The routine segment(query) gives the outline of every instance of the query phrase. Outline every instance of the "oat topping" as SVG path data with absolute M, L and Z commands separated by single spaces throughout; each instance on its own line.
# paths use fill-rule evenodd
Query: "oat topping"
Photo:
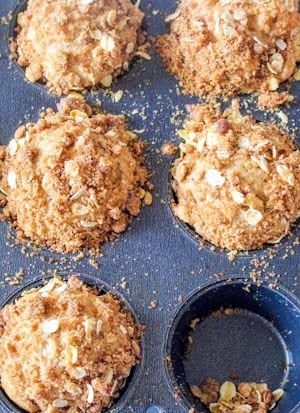
M 143 145 L 136 134 L 128 130 L 124 117 L 96 112 L 75 94 L 60 101 L 58 113 L 50 110 L 35 124 L 29 124 L 18 129 L 13 140 L 14 144 L 9 143 L 2 169 L 1 187 L 6 195 L 6 205 L 4 212 L 7 218 L 11 219 L 22 241 L 30 239 L 40 246 L 45 246 L 61 252 L 76 252 L 86 249 L 97 250 L 102 244 L 115 238 L 126 229 L 131 219 L 139 214 L 143 203 L 149 206 L 152 202 L 152 195 L 143 188 L 146 183 L 147 173 L 143 163 Z M 17 148 L 12 152 L 11 147 Z
M 271 0 L 264 2 L 256 2 L 252 0 L 235 0 L 231 1 L 205 0 L 182 0 L 175 12 L 166 18 L 166 22 L 170 22 L 170 33 L 159 37 L 155 44 L 168 70 L 179 78 L 186 93 L 204 96 L 209 94 L 214 95 L 230 95 L 238 93 L 265 92 L 276 91 L 281 83 L 292 78 L 296 70 L 296 64 L 300 59 L 300 16 L 298 12 L 298 2 L 293 0 L 288 4 L 281 0 Z
M 27 10 L 19 14 L 18 21 L 17 37 L 12 43 L 12 55 L 25 70 L 27 79 L 32 82 L 41 81 L 46 82 L 48 87 L 57 94 L 66 94 L 71 90 L 81 90 L 95 86 L 99 84 L 105 87 L 110 87 L 114 78 L 129 68 L 129 63 L 138 52 L 145 53 L 143 47 L 145 36 L 141 29 L 141 25 L 144 15 L 130 0 L 81 1 L 75 0 L 64 1 L 56 0 L 50 2 L 46 0 L 29 0 Z
M 211 413 L 267 413 L 272 410 L 283 396 L 285 392 L 281 389 L 278 389 L 272 392 L 266 383 L 250 383 L 242 382 L 237 386 L 232 382 L 228 381 L 223 383 L 222 385 L 216 380 L 210 378 L 202 382 L 200 386 L 191 386 L 191 391 L 195 397 L 199 398 L 209 409 Z
M 194 228 L 197 233 L 214 245 L 231 250 L 248 250 L 262 247 L 264 243 L 277 243 L 288 233 L 290 226 L 300 215 L 300 153 L 288 135 L 273 124 L 259 123 L 249 116 L 242 116 L 238 109 L 233 107 L 227 110 L 223 114 L 207 106 L 192 106 L 190 115 L 179 134 L 183 141 L 180 145 L 180 156 L 176 161 L 172 170 L 173 178 L 173 188 L 176 195 L 176 201 L 173 206 L 175 214 L 182 220 Z
M 61 411 L 83 413 L 92 413 L 105 411 L 119 397 L 119 393 L 134 366 L 139 362 L 141 327 L 135 324 L 133 317 L 127 309 L 123 307 L 118 299 L 109 293 L 101 295 L 93 288 L 86 286 L 72 275 L 67 283 L 58 278 L 51 279 L 44 287 L 28 291 L 13 304 L 9 304 L 1 310 L 0 373 L 2 389 L 17 405 L 29 412 L 56 413 Z M 91 340 L 87 339 L 83 326 L 86 319 L 95 321 L 91 333 Z M 126 330 L 126 336 L 120 330 L 120 325 Z M 101 321 L 101 335 L 99 327 Z

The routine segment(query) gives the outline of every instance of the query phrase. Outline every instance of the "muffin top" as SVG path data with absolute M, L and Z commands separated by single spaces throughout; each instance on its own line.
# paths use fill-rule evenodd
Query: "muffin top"
M 66 252 L 76 252 L 85 249 L 98 249 L 101 244 L 115 238 L 126 229 L 132 217 L 139 214 L 145 192 L 142 188 L 146 182 L 147 172 L 143 165 L 142 144 L 137 135 L 128 130 L 124 117 L 93 111 L 80 96 L 75 95 L 64 99 L 59 103 L 59 112 L 48 109 L 36 123 L 22 126 L 16 131 L 14 139 L 8 145 L 4 162 L 2 162 L 2 176 L 1 187 L 3 192 L 7 194 L 4 214 L 13 221 L 20 239 L 29 239 L 39 246 L 45 246 L 57 251 Z
M 195 105 L 191 110 L 190 116 L 180 134 L 184 141 L 180 146 L 181 156 L 176 161 L 172 172 L 175 195 L 174 212 L 182 220 L 194 228 L 197 233 L 214 245 L 231 250 L 248 250 L 260 248 L 265 243 L 277 243 L 288 233 L 290 226 L 300 215 L 300 153 L 288 135 L 273 124 L 257 122 L 249 116 L 242 116 L 237 108 L 230 108 L 222 114 L 208 106 Z
M 270 0 L 266 1 L 254 0 L 182 0 L 176 12 L 167 19 L 171 24 L 170 33 L 159 38 L 157 42 L 158 49 L 169 71 L 180 79 L 187 93 L 198 95 L 231 95 L 237 93 L 265 92 L 277 90 L 281 82 L 291 78 L 296 68 L 296 62 L 300 60 L 300 16 L 298 12 L 298 2 L 294 0 Z
M 44 287 L 25 292 L 15 303 L 7 305 L 1 310 L 0 368 L 1 386 L 11 400 L 26 411 L 53 413 L 64 411 L 72 413 L 81 412 L 93 413 L 102 411 L 111 405 L 118 396 L 126 378 L 130 375 L 132 367 L 137 364 L 140 354 L 140 345 L 141 327 L 136 325 L 130 312 L 121 305 L 118 299 L 108 293 L 100 295 L 98 291 L 81 283 L 76 276 L 71 276 L 67 283 L 55 278 L 50 280 Z
M 130 0 L 70 0 L 66 1 L 56 0 L 29 0 L 26 11 L 19 14 L 18 19 L 17 37 L 12 43 L 12 50 L 13 56 L 21 66 L 26 68 L 26 76 L 29 81 L 34 82 L 40 80 L 45 81 L 50 89 L 59 94 L 67 93 L 71 90 L 80 90 L 97 85 L 110 86 L 112 79 L 119 75 L 128 68 L 130 62 L 144 41 L 141 25 L 144 15 Z

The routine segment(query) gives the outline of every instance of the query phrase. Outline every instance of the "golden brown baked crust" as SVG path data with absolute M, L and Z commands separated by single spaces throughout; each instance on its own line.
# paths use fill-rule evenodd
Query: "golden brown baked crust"
M 218 113 L 207 106 L 195 105 L 180 134 L 185 142 L 180 145 L 181 155 L 176 161 L 172 172 L 174 180 L 173 185 L 177 200 L 173 210 L 179 218 L 190 225 L 205 239 L 218 246 L 232 250 L 247 250 L 260 248 L 265 243 L 279 242 L 287 233 L 291 224 L 300 216 L 300 153 L 287 134 L 281 131 L 274 124 L 258 123 L 251 117 L 241 115 L 238 109 L 227 110 L 224 114 Z
M 56 0 L 29 0 L 27 10 L 18 16 L 18 36 L 12 44 L 13 55 L 21 66 L 26 68 L 26 76 L 28 80 L 34 82 L 40 80 L 45 81 L 50 89 L 59 94 L 67 93 L 71 90 L 81 90 L 99 84 L 110 87 L 112 80 L 126 70 L 139 47 L 144 41 L 144 36 L 141 30 L 141 25 L 144 15 L 130 0 L 70 0 L 66 1 Z
M 19 406 L 29 412 L 57 413 L 63 411 L 74 413 L 92 413 L 101 412 L 117 398 L 126 378 L 130 375 L 131 370 L 138 362 L 140 354 L 140 345 L 141 327 L 135 324 L 133 317 L 128 310 L 122 307 L 118 299 L 109 294 L 99 295 L 97 291 L 82 284 L 77 277 L 71 276 L 67 284 L 58 279 L 53 279 L 42 288 L 28 292 L 13 304 L 8 305 L 1 310 L 0 374 L 2 387 L 9 397 Z
M 297 0 L 271 0 L 267 1 L 249 0 L 182 0 L 176 12 L 166 20 L 172 21 L 170 33 L 159 38 L 157 42 L 157 47 L 169 71 L 180 79 L 187 93 L 198 95 L 231 95 L 237 93 L 263 92 L 276 90 L 281 82 L 291 78 L 296 68 L 296 61 L 300 61 L 300 18 Z
M 128 130 L 123 116 L 92 112 L 92 108 L 76 96 L 63 99 L 60 103 L 58 113 L 50 110 L 35 124 L 29 124 L 18 129 L 13 140 L 9 143 L 2 173 L 1 187 L 7 195 L 7 205 L 4 211 L 7 217 L 12 219 L 21 239 L 29 238 L 38 245 L 64 252 L 74 252 L 86 249 L 98 249 L 101 244 L 115 238 L 126 229 L 133 216 L 138 216 L 142 205 L 142 197 L 145 192 L 142 188 L 146 181 L 147 173 L 143 163 L 142 144 L 137 135 Z

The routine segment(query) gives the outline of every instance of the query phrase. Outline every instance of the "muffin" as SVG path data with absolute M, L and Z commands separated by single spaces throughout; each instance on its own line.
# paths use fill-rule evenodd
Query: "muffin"
M 67 283 L 55 278 L 49 281 L 44 287 L 28 291 L 14 303 L 5 306 L 0 313 L 1 326 L 0 331 L 1 338 L 0 347 L 0 368 L 1 386 L 9 398 L 18 406 L 28 412 L 37 412 L 54 413 L 63 411 L 72 413 L 79 412 L 90 413 L 101 412 L 110 406 L 119 395 L 125 381 L 129 376 L 134 366 L 139 362 L 141 329 L 135 322 L 130 312 L 122 306 L 119 300 L 109 293 L 101 295 L 96 290 L 81 283 L 77 277 L 72 276 Z
M 296 68 L 296 62 L 300 60 L 300 16 L 298 12 L 298 0 L 272 0 L 264 1 L 242 0 L 182 0 L 175 13 L 166 19 L 171 22 L 170 33 L 162 36 L 156 42 L 158 50 L 168 70 L 180 79 L 186 93 L 203 96 L 208 95 L 230 95 L 238 93 L 265 92 L 277 90 L 281 83 L 291 78 Z
M 19 14 L 16 39 L 12 43 L 12 55 L 25 70 L 26 76 L 29 81 L 34 82 L 41 80 L 53 91 L 59 94 L 66 94 L 71 90 L 82 90 L 99 84 L 107 87 L 111 85 L 113 79 L 121 74 L 124 70 L 128 70 L 129 64 L 145 40 L 141 27 L 144 14 L 129 0 L 71 0 L 67 1 L 55 0 L 29 0 L 26 11 Z
M 290 226 L 300 215 L 300 153 L 289 136 L 274 124 L 256 122 L 251 116 L 242 116 L 235 105 L 222 114 L 208 106 L 195 105 L 191 109 L 190 115 L 180 133 L 184 141 L 180 146 L 181 155 L 175 162 L 172 172 L 175 197 L 174 212 L 177 217 L 192 227 L 204 239 L 217 246 L 231 250 L 248 250 L 261 248 L 265 243 L 277 243 L 288 233 Z
M 103 243 L 114 239 L 125 230 L 133 217 L 138 215 L 142 206 L 143 195 L 151 196 L 142 188 L 146 183 L 147 176 L 142 151 L 143 145 L 136 134 L 128 130 L 124 117 L 95 111 L 78 95 L 61 99 L 58 112 L 48 109 L 37 122 L 22 126 L 16 131 L 14 139 L 8 145 L 2 167 L 1 189 L 6 196 L 5 216 L 13 222 L 20 240 L 24 241 L 30 238 L 37 246 L 47 247 L 60 252 L 77 252 L 86 249 L 97 250 Z

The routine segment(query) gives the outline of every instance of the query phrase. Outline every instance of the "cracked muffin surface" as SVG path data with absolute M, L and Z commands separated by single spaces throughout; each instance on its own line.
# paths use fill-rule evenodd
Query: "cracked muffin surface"
M 81 90 L 99 85 L 107 87 L 111 85 L 113 79 L 129 68 L 130 62 L 144 42 L 144 36 L 141 26 L 144 15 L 130 0 L 70 0 L 66 1 L 56 0 L 29 0 L 27 9 L 18 16 L 17 38 L 12 42 L 12 55 L 25 70 L 26 76 L 29 81 L 34 82 L 41 80 L 45 82 L 50 89 L 59 94 L 66 94 L 71 90 Z
M 242 116 L 237 108 L 230 108 L 222 114 L 208 106 L 197 105 L 191 108 L 190 116 L 180 134 L 184 141 L 180 146 L 181 156 L 176 160 L 172 170 L 175 199 L 173 207 L 176 216 L 189 225 L 204 239 L 217 246 L 231 250 L 248 250 L 261 248 L 265 243 L 277 243 L 288 233 L 290 226 L 300 215 L 300 153 L 288 135 L 273 124 L 259 123 L 249 116 Z
M 24 293 L 15 303 L 6 305 L 0 312 L 0 368 L 1 386 L 11 400 L 28 412 L 58 413 L 63 411 L 73 413 L 89 413 L 102 412 L 118 398 L 121 390 L 133 367 L 139 362 L 142 327 L 137 325 L 128 309 L 124 308 L 118 299 L 109 293 L 99 295 L 99 291 L 85 285 L 75 276 L 71 276 L 67 282 L 54 278 L 44 286 Z
M 157 48 L 168 70 L 179 78 L 186 92 L 195 95 L 230 95 L 238 93 L 265 92 L 277 90 L 280 84 L 294 75 L 296 68 L 296 62 L 300 60 L 300 19 L 297 0 L 272 0 L 266 1 L 242 0 L 182 0 L 175 13 L 166 19 L 171 22 L 170 33 L 162 36 L 156 42 Z
M 60 252 L 77 252 L 87 249 L 97 251 L 102 244 L 115 238 L 126 229 L 132 218 L 138 215 L 141 209 L 145 191 L 142 187 L 146 184 L 147 172 L 144 166 L 143 145 L 136 134 L 128 130 L 124 117 L 94 111 L 78 95 L 65 98 L 60 101 L 58 113 L 50 109 L 35 123 L 22 126 L 16 131 L 14 139 L 8 145 L 2 167 L 1 190 L 6 196 L 5 216 L 12 221 L 17 230 L 17 234 L 22 241 L 31 240 L 39 246 L 44 246 Z

